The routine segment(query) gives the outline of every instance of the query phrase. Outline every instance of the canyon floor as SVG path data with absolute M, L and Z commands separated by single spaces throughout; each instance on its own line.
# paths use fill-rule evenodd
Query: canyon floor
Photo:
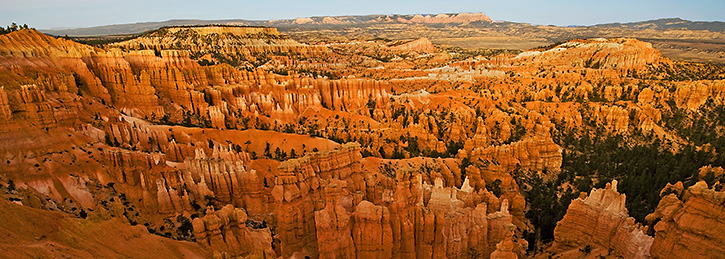
M 396 20 L 354 20 L 376 26 L 344 25 L 348 18 L 279 21 L 275 27 L 228 25 L 169 26 L 130 37 L 79 42 L 26 28 L 0 35 L 0 219 L 1 257 L 321 258 L 722 258 L 725 254 L 725 173 L 725 67 L 719 64 L 722 32 L 704 30 L 596 28 L 544 28 L 550 35 L 520 25 L 495 23 L 480 13 L 443 16 L 392 17 Z M 646 42 L 634 38 L 669 34 Z M 570 34 L 587 36 L 558 41 Z M 518 30 L 516 38 L 504 30 Z

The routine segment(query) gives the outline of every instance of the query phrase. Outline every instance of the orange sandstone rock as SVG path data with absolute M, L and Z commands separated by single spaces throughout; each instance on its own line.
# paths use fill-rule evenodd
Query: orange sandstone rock
M 397 45 L 391 47 L 391 50 L 398 51 L 411 52 L 426 53 L 430 53 L 438 51 L 434 45 L 429 40 L 425 38 L 420 38 L 420 39 Z
M 271 231 L 267 228 L 253 228 L 246 225 L 247 219 L 247 215 L 245 211 L 228 204 L 216 212 L 211 208 L 207 209 L 207 215 L 202 218 L 196 218 L 193 222 L 193 227 L 194 235 L 199 243 L 203 246 L 208 247 L 215 252 L 229 257 L 254 255 L 261 256 L 273 256 Z
M 554 231 L 555 241 L 555 250 L 562 251 L 586 245 L 590 245 L 613 250 L 615 254 L 628 258 L 648 258 L 650 254 L 653 238 L 646 235 L 646 229 L 634 224 L 634 219 L 629 216 L 624 204 L 626 195 L 617 193 L 617 181 L 615 180 L 611 183 L 607 183 L 606 189 L 593 189 L 588 197 L 573 200 L 562 220 L 558 222 Z
M 723 192 L 710 189 L 703 180 L 683 191 L 680 198 L 674 193 L 663 197 L 654 213 L 647 216 L 649 222 L 654 223 L 655 238 L 651 248 L 652 258 L 717 258 L 722 256 L 725 252 L 722 245 L 725 240 L 725 219 L 722 212 L 725 199 Z

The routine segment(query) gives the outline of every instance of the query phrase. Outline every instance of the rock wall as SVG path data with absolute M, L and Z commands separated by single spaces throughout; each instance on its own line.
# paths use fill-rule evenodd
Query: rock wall
M 353 145 L 347 145 L 336 151 L 330 152 L 313 153 L 302 158 L 287 160 L 279 165 L 280 173 L 275 176 L 275 185 L 271 193 L 277 205 L 276 213 L 278 228 L 278 234 L 274 237 L 280 240 L 280 248 L 282 256 L 290 256 L 296 253 L 309 256 L 323 256 L 317 252 L 323 250 L 331 252 L 337 255 L 348 255 L 353 251 L 348 242 L 339 245 L 330 241 L 343 236 L 350 237 L 349 216 L 347 211 L 342 211 L 339 199 L 340 195 L 340 181 L 344 181 L 352 187 L 350 173 L 359 172 L 361 156 L 359 152 L 359 146 Z M 325 198 L 324 191 L 326 187 L 333 197 Z M 317 226 L 322 227 L 318 233 Z M 318 242 L 321 238 L 322 243 Z
M 274 28 L 252 27 L 217 26 L 203 26 L 199 27 L 177 27 L 163 28 L 150 34 L 126 41 L 110 44 L 115 47 L 138 50 L 160 50 L 164 49 L 185 50 L 202 59 L 216 62 L 229 61 L 239 63 L 249 60 L 256 61 L 259 54 L 283 53 L 289 55 L 324 55 L 330 52 L 325 46 L 303 44 L 283 36 Z
M 523 169 L 527 169 L 535 171 L 547 170 L 554 171 L 558 171 L 561 166 L 562 161 L 561 148 L 549 138 L 535 137 L 512 143 L 499 146 L 475 147 L 469 155 L 470 159 L 480 159 L 487 160 L 499 165 L 507 171 L 510 171 L 519 166 Z
M 490 259 L 512 259 L 525 258 L 525 254 L 528 247 L 527 241 L 523 239 L 514 240 L 514 230 L 517 228 L 513 225 L 505 225 L 506 231 L 504 240 L 500 242 L 496 245 L 496 250 L 491 254 Z
M 34 85 L 23 85 L 18 90 L 7 92 L 3 92 L 8 103 L 5 109 L 6 117 L 12 116 L 12 119 L 23 121 L 32 127 L 41 128 L 49 128 L 57 126 L 53 107 L 49 101 L 45 92 Z
M 588 197 L 584 195 L 572 201 L 563 219 L 557 223 L 554 233 L 555 240 L 554 245 L 556 251 L 563 251 L 588 245 L 610 249 L 617 255 L 626 258 L 649 258 L 653 238 L 646 235 L 646 229 L 634 223 L 634 219 L 629 216 L 625 204 L 625 195 L 617 192 L 617 181 L 608 182 L 605 189 L 593 189 Z
M 664 195 L 654 213 L 647 216 L 646 220 L 654 225 L 654 241 L 651 247 L 652 258 L 724 258 L 725 250 L 722 245 L 725 241 L 725 216 L 723 212 L 725 208 L 725 192 L 709 188 L 704 181 L 701 181 L 683 191 L 682 183 L 678 183 L 679 188 L 665 188 L 660 195 Z
M 350 215 L 346 209 L 341 205 L 341 201 L 342 181 L 332 180 L 323 191 L 325 193 L 326 205 L 324 209 L 315 212 L 314 218 L 315 218 L 316 235 L 318 239 L 320 258 L 354 258 L 356 252 L 351 233 Z
M 208 208 L 205 217 L 193 219 L 193 233 L 198 243 L 204 247 L 210 248 L 215 254 L 226 258 L 250 256 L 266 258 L 267 257 L 274 257 L 274 252 L 272 248 L 272 238 L 270 230 L 266 226 L 258 228 L 248 226 L 248 217 L 246 213 L 243 209 L 235 208 L 230 204 L 217 211 Z
M 406 258 L 467 258 L 471 251 L 488 256 L 505 236 L 503 225 L 512 223 L 512 216 L 509 212 L 508 200 L 490 205 L 502 208 L 489 214 L 487 203 L 482 201 L 486 191 L 476 192 L 469 186 L 460 189 L 453 187 L 445 187 L 439 177 L 432 186 L 423 182 L 421 176 L 415 173 L 398 175 L 395 181 L 380 175 L 372 177 L 361 174 L 365 169 L 361 168 L 359 146 L 355 144 L 348 144 L 333 152 L 312 153 L 300 159 L 289 160 L 280 164 L 280 173 L 276 178 L 272 194 L 277 201 L 278 234 L 274 238 L 280 240 L 280 248 L 282 256 L 291 256 L 295 254 L 302 256 L 339 257 L 364 256 Z
M 709 188 L 703 180 L 685 190 L 681 181 L 673 185 L 669 184 L 659 193 L 662 197 L 658 206 L 654 212 L 646 217 L 649 227 L 642 227 L 634 223 L 634 219 L 628 218 L 624 203 L 624 195 L 616 192 L 616 180 L 604 189 L 594 189 L 588 197 L 583 196 L 573 201 L 563 219 L 556 225 L 553 253 L 561 253 L 568 250 L 589 245 L 596 249 L 601 248 L 610 250 L 609 254 L 626 258 L 721 258 L 724 253 L 721 245 L 724 241 L 722 233 L 725 229 L 725 221 L 720 212 L 725 198 L 724 192 Z M 655 237 L 646 235 L 650 227 Z
M 160 45 L 156 51 L 147 49 L 124 51 L 117 49 L 101 50 L 47 36 L 31 30 L 25 30 L 3 37 L 3 65 L 0 69 L 0 76 L 5 84 L 4 94 L 8 100 L 1 102 L 6 117 L 15 111 L 18 115 L 38 113 L 40 127 L 53 121 L 45 113 L 50 112 L 46 92 L 87 93 L 125 111 L 128 115 L 157 120 L 169 116 L 166 122 L 182 123 L 195 113 L 214 128 L 241 127 L 236 119 L 241 114 L 263 115 L 278 119 L 290 120 L 308 108 L 325 108 L 361 113 L 371 96 L 376 100 L 390 98 L 388 83 L 367 79 L 345 79 L 335 80 L 303 77 L 294 74 L 283 76 L 259 70 L 249 72 L 232 68 L 228 65 L 202 66 L 190 58 L 192 53 Z M 235 50 L 255 50 L 255 46 L 237 38 Z M 12 71 L 11 67 L 20 67 L 21 76 L 27 73 L 27 78 L 19 77 Z M 18 41 L 27 42 L 27 46 L 16 46 Z M 205 27 L 194 29 L 203 31 Z M 271 37 L 279 33 L 271 33 Z
M 384 206 L 377 206 L 368 201 L 362 201 L 356 206 L 352 215 L 352 237 L 354 241 L 356 256 L 362 258 L 392 258 L 393 252 L 393 230 L 390 222 L 391 220 L 390 210 Z
M 605 69 L 624 70 L 636 68 L 643 68 L 645 65 L 660 62 L 661 58 L 660 52 L 653 48 L 651 44 L 632 39 L 619 38 L 617 39 L 599 39 L 575 40 L 564 43 L 547 50 L 541 51 L 529 51 L 521 53 L 517 58 L 524 60 L 530 60 L 537 64 L 545 64 L 549 65 L 564 64 L 576 67 L 582 67 L 600 69 Z
M 421 38 L 416 40 L 397 45 L 391 47 L 391 50 L 396 51 L 412 52 L 425 53 L 432 53 L 437 51 L 437 49 L 427 38 Z
M 123 57 L 127 54 L 117 50 L 113 50 L 106 52 L 93 53 L 85 59 L 92 71 L 98 78 L 103 86 L 107 89 L 111 97 L 112 104 L 120 108 L 135 109 L 139 109 L 145 114 L 155 114 L 160 117 L 164 115 L 163 109 L 159 105 L 155 90 L 151 84 L 151 80 L 149 75 L 146 71 L 142 71 L 135 74 L 129 62 Z

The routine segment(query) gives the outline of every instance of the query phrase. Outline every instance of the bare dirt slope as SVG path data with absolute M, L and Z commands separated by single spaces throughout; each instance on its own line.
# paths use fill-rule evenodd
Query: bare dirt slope
M 0 257 L 7 258 L 205 258 L 209 256 L 196 243 L 172 240 L 151 234 L 142 226 L 130 226 L 119 219 L 105 220 L 85 220 L 72 217 L 64 213 L 42 210 L 16 204 L 3 199 L 0 202 L 0 237 Z

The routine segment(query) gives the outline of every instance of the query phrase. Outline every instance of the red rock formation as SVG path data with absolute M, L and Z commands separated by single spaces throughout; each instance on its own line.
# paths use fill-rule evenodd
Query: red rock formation
M 323 107 L 354 112 L 362 112 L 370 96 L 378 100 L 390 97 L 387 84 L 365 79 L 344 79 L 335 81 L 287 76 L 279 76 L 258 70 L 250 73 L 232 70 L 227 66 L 202 67 L 191 59 L 187 51 L 162 50 L 157 53 L 151 50 L 122 52 L 117 49 L 106 51 L 84 47 L 75 43 L 67 43 L 36 33 L 30 32 L 11 34 L 28 38 L 19 39 L 11 38 L 7 42 L 28 41 L 35 50 L 28 50 L 46 63 L 31 62 L 11 50 L 12 44 L 7 45 L 10 56 L 4 56 L 7 65 L 21 65 L 24 71 L 43 69 L 42 76 L 50 69 L 54 69 L 69 77 L 48 83 L 42 80 L 35 81 L 41 90 L 77 92 L 77 87 L 112 104 L 133 116 L 161 119 L 166 114 L 170 114 L 170 121 L 180 122 L 192 114 L 198 114 L 215 128 L 238 127 L 235 117 L 246 111 L 257 115 L 262 114 L 278 119 L 289 120 L 309 107 L 318 109 Z M 18 84 L 12 89 L 5 89 L 5 95 L 13 99 L 14 88 L 24 84 L 14 78 L 7 83 Z M 253 49 L 255 47 L 239 41 L 237 48 Z M 213 89 L 199 90 L 217 83 L 222 85 Z M 9 99 L 7 104 L 21 103 L 22 100 Z M 62 58 L 63 64 L 52 61 Z M 201 31 L 214 28 L 198 27 Z M 288 83 L 295 83 L 289 88 Z
M 420 39 L 408 42 L 390 47 L 391 50 L 396 51 L 410 52 L 427 53 L 432 53 L 437 51 L 436 47 L 426 38 L 420 38 Z
M 513 169 L 518 165 L 522 168 L 538 171 L 546 169 L 552 171 L 558 171 L 562 164 L 561 148 L 549 138 L 544 138 L 536 137 L 509 144 L 511 145 L 474 147 L 468 157 L 492 161 L 509 171 Z
M 218 26 L 204 26 L 200 27 L 175 27 L 163 28 L 150 34 L 127 41 L 112 44 L 112 46 L 138 50 L 148 49 L 153 50 L 169 49 L 182 50 L 187 50 L 204 60 L 220 62 L 219 57 L 241 62 L 240 57 L 247 59 L 256 60 L 256 55 L 264 53 L 280 53 L 309 56 L 325 54 L 330 51 L 324 46 L 303 44 L 282 36 L 275 28 L 254 27 Z
M 503 229 L 502 224 L 511 224 L 512 217 L 508 212 L 508 206 L 506 202 L 501 206 L 503 210 L 487 215 L 486 203 L 480 203 L 474 208 L 465 206 L 463 201 L 456 199 L 458 193 L 465 196 L 471 194 L 455 188 L 443 187 L 442 182 L 439 178 L 434 186 L 415 184 L 415 181 L 398 182 L 397 189 L 392 195 L 389 207 L 390 215 L 389 226 L 392 232 L 392 243 L 393 257 L 418 257 L 431 258 L 446 257 L 450 258 L 465 257 L 472 251 L 482 255 L 486 255 L 493 251 L 493 246 L 503 239 Z M 376 207 L 364 202 L 357 207 L 353 215 L 368 214 L 370 209 L 382 212 L 373 218 L 369 231 L 352 233 L 359 252 L 361 247 L 370 254 L 379 255 L 387 255 L 389 246 L 381 240 L 388 240 L 388 222 L 384 207 Z M 427 201 L 423 197 L 431 197 Z M 370 243 L 378 244 L 372 247 Z M 412 237 L 409 233 L 416 233 Z M 370 219 L 361 222 L 367 223 Z M 353 230 L 358 229 L 356 224 Z
M 590 245 L 613 250 L 615 254 L 627 258 L 649 258 L 653 239 L 645 234 L 646 230 L 635 223 L 633 218 L 629 217 L 625 204 L 625 195 L 617 193 L 617 183 L 615 179 L 611 184 L 607 183 L 606 189 L 593 189 L 589 196 L 583 196 L 572 201 L 563 219 L 557 223 L 554 233 L 555 238 L 554 245 L 556 251 L 564 251 L 586 245 Z
M 180 193 L 173 188 L 167 188 L 165 178 L 160 178 L 156 180 L 157 192 L 158 208 L 158 212 L 164 214 L 171 214 L 175 212 L 182 212 L 187 210 L 191 210 L 191 206 L 189 203 L 189 196 L 185 193 Z
M 231 205 L 228 205 L 217 211 L 213 211 L 213 209 L 207 209 L 206 216 L 194 219 L 193 224 L 193 229 L 194 235 L 198 243 L 225 257 L 254 256 L 261 257 L 274 256 L 274 252 L 271 247 L 272 241 L 271 231 L 265 227 L 256 229 L 251 227 L 248 227 L 246 223 L 248 219 L 246 212 Z
M 36 85 L 23 85 L 18 90 L 7 92 L 3 92 L 8 101 L 6 112 L 7 114 L 12 116 L 12 119 L 25 122 L 28 126 L 39 128 L 48 128 L 57 126 L 53 109 L 47 98 L 45 91 L 40 90 Z
M 45 91 L 66 91 L 74 93 L 81 89 L 106 101 L 110 101 L 109 94 L 81 59 L 98 50 L 89 46 L 62 39 L 57 39 L 43 34 L 33 29 L 22 30 L 0 36 L 0 77 L 5 87 L 16 89 L 23 85 L 35 84 Z
M 717 100 L 723 100 L 725 97 L 725 82 L 721 80 L 716 81 L 707 81 L 685 82 L 679 83 L 676 91 L 673 97 L 678 107 L 692 110 L 696 110 L 706 102 L 710 98 Z
M 318 254 L 317 225 L 339 231 L 347 231 L 346 235 L 349 236 L 349 216 L 336 204 L 336 199 L 324 199 L 322 195 L 326 181 L 348 179 L 351 172 L 358 171 L 360 155 L 359 146 L 353 145 L 342 146 L 339 151 L 315 153 L 302 158 L 289 160 L 279 165 L 280 174 L 275 177 L 275 185 L 271 193 L 277 203 L 278 234 L 275 238 L 281 241 L 281 251 L 283 256 L 290 256 L 295 253 L 300 253 L 312 256 Z M 335 244 L 331 244 L 330 240 L 343 234 L 338 233 L 337 236 L 327 237 L 323 234 L 324 242 L 319 246 L 327 246 L 328 251 L 346 255 L 355 249 L 349 244 L 343 244 L 338 252 Z M 319 212 L 320 222 L 316 223 L 317 210 L 321 210 L 328 206 L 327 212 Z M 332 192 L 339 187 L 330 187 Z
M 148 115 L 155 114 L 160 117 L 165 114 L 159 105 L 155 90 L 151 84 L 149 75 L 146 71 L 142 71 L 135 76 L 130 65 L 124 58 L 125 53 L 115 50 L 106 52 L 92 53 L 91 57 L 86 59 L 94 74 L 100 79 L 101 83 L 108 91 L 111 96 L 111 100 L 114 105 L 120 108 L 126 108 L 130 110 L 137 109 L 141 109 L 142 114 Z
M 320 258 L 354 258 L 356 252 L 351 235 L 350 220 L 350 215 L 342 206 L 340 202 L 343 181 L 333 179 L 324 189 L 326 204 L 324 209 L 315 212 L 316 234 L 319 246 Z
M 353 224 L 352 225 L 352 236 L 355 247 L 355 256 L 362 258 L 392 258 L 393 240 L 392 228 L 390 224 L 391 216 L 388 208 L 384 206 L 377 206 L 368 201 L 362 201 L 356 206 L 352 215 Z
M 421 176 L 400 179 L 393 185 L 387 181 L 375 183 L 386 178 L 364 179 L 361 174 L 358 146 L 345 144 L 339 151 L 312 154 L 300 159 L 289 160 L 279 165 L 281 172 L 278 176 L 271 195 L 278 201 L 278 234 L 276 238 L 280 239 L 282 254 L 314 255 L 313 251 L 319 251 L 319 256 L 348 256 L 352 254 L 372 256 L 415 257 L 431 258 L 446 257 L 464 257 L 471 249 L 486 255 L 493 251 L 496 244 L 504 238 L 503 224 L 512 224 L 512 216 L 508 212 L 508 202 L 504 201 L 500 206 L 503 210 L 487 214 L 487 203 L 480 203 L 481 198 L 468 187 L 463 191 L 457 188 L 445 187 L 439 178 L 433 186 L 422 183 Z M 372 195 L 382 195 L 382 204 L 376 205 L 363 199 Z M 310 214 L 314 215 L 314 225 L 310 224 Z M 302 202 L 318 205 L 303 207 Z M 372 186 L 381 185 L 386 187 L 381 190 Z M 324 207 L 318 207 L 324 196 Z M 466 200 L 458 200 L 459 193 Z M 470 201 L 474 207 L 464 205 Z M 309 238 L 312 233 L 316 239 Z M 340 188 L 347 191 L 340 193 Z
M 525 252 L 528 247 L 528 243 L 523 239 L 516 241 L 514 239 L 514 230 L 517 228 L 513 225 L 505 225 L 506 230 L 505 239 L 496 245 L 496 249 L 491 255 L 490 259 L 517 259 L 523 256 Z
M 667 188 L 663 189 L 662 198 L 654 213 L 647 216 L 647 221 L 654 225 L 655 237 L 650 250 L 653 258 L 720 258 L 725 254 L 725 250 L 722 245 L 725 241 L 725 217 L 723 213 L 725 196 L 724 192 L 708 188 L 707 183 L 701 181 L 686 190 L 682 190 L 682 184 L 678 182 L 679 188 L 675 188 L 671 191 L 666 192 Z
M 473 146 L 488 142 L 482 133 L 467 142 L 467 147 L 475 147 L 471 153 L 459 152 L 459 157 L 467 157 L 472 161 L 485 161 L 485 166 L 481 165 L 476 166 L 472 165 L 466 168 L 466 175 L 470 181 L 470 185 L 477 189 L 484 189 L 488 185 L 496 181 L 500 181 L 500 187 L 506 190 L 505 197 L 511 201 L 511 212 L 514 216 L 514 223 L 520 228 L 526 228 L 524 210 L 526 206 L 524 198 L 518 193 L 519 187 L 509 172 L 522 169 L 537 172 L 546 171 L 555 174 L 560 171 L 562 160 L 561 148 L 550 139 L 538 136 L 499 146 Z
M 245 159 L 243 155 L 227 149 L 223 147 L 215 147 L 213 154 L 208 157 L 202 149 L 197 149 L 195 158 L 188 158 L 184 160 L 185 170 L 189 173 L 186 180 L 187 184 L 198 189 L 195 193 L 202 197 L 206 195 L 212 195 L 223 204 L 231 203 L 239 207 L 247 208 L 255 213 L 259 212 L 267 206 L 259 203 L 263 200 L 262 189 L 262 179 L 258 177 L 255 170 L 247 170 L 243 164 Z M 259 205 L 257 206 L 246 206 L 248 205 Z
M 445 14 L 438 14 L 434 16 L 430 15 L 416 15 L 409 20 L 401 20 L 402 22 L 421 23 L 466 23 L 478 21 L 482 21 L 491 22 L 491 18 L 481 13 L 460 13 L 458 14 L 449 15 Z
M 629 123 L 630 119 L 628 110 L 624 108 L 615 105 L 610 107 L 605 105 L 603 106 L 599 106 L 598 109 L 595 109 L 595 118 L 602 123 L 605 127 L 613 132 L 617 132 L 622 133 L 628 131 Z
M 169 139 L 168 132 L 154 127 L 149 123 L 140 119 L 128 116 L 119 116 L 117 117 L 105 118 L 104 122 L 105 126 L 103 132 L 103 136 L 96 137 L 97 140 L 106 142 L 118 146 L 131 148 L 148 152 L 162 152 L 168 155 L 173 155 L 173 152 L 166 147 L 170 144 Z M 181 161 L 178 159 L 168 159 L 172 161 Z M 91 135 L 94 130 L 89 128 Z
M 659 52 L 652 47 L 651 44 L 632 39 L 618 38 L 620 39 L 600 39 L 576 40 L 563 43 L 551 49 L 540 51 L 529 51 L 520 54 L 517 58 L 521 60 L 529 60 L 536 64 L 556 65 L 560 64 L 581 67 L 600 69 L 606 69 L 625 70 L 635 68 L 643 68 L 645 65 L 658 62 L 662 59 Z

